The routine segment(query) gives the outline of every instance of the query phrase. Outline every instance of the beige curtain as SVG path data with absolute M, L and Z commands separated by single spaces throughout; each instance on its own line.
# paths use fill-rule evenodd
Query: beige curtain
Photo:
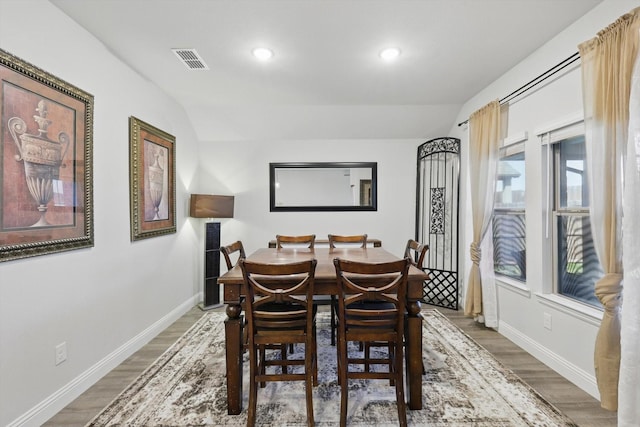
M 628 133 L 629 113 L 629 99 L 632 73 L 638 49 L 639 9 L 623 16 L 601 32 L 593 39 L 580 44 L 579 49 L 582 62 L 582 74 L 586 132 L 587 168 L 589 186 L 591 226 L 597 253 L 605 274 L 595 285 L 595 292 L 605 308 L 603 319 L 596 339 L 594 359 L 595 369 L 602 407 L 611 410 L 618 410 L 618 385 L 620 362 L 620 314 L 623 272 L 622 257 L 622 191 L 624 158 Z
M 481 247 L 483 239 L 490 227 L 494 202 L 495 182 L 500 143 L 503 133 L 503 116 L 507 107 L 502 105 L 496 99 L 471 115 L 469 119 L 469 159 L 470 187 L 473 222 L 473 240 L 470 247 L 472 264 L 466 289 L 465 314 L 483 322 L 488 319 L 487 326 L 497 326 L 497 307 L 495 303 L 495 284 L 486 279 L 483 284 L 483 276 L 481 266 L 483 256 L 491 258 L 492 254 L 482 254 Z M 490 294 L 494 298 L 486 298 Z

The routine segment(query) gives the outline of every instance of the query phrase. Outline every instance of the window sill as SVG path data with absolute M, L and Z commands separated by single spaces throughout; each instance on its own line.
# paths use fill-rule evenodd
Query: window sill
M 536 293 L 536 296 L 542 304 L 550 307 L 579 319 L 595 326 L 600 326 L 603 315 L 603 311 L 589 306 L 588 305 L 576 302 L 568 298 L 555 294 L 546 294 Z
M 503 276 L 495 275 L 496 284 L 500 287 L 511 291 L 521 295 L 527 298 L 531 298 L 531 290 L 527 287 L 525 282 L 518 281 L 507 276 Z

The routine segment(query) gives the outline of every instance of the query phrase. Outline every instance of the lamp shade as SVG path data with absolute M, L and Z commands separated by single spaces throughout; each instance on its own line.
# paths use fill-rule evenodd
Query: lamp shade
M 199 194 L 191 194 L 190 201 L 190 216 L 197 218 L 232 218 L 234 210 L 234 196 L 211 195 Z

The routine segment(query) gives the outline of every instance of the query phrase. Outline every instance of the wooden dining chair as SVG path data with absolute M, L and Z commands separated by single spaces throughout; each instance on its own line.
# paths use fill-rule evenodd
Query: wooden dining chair
M 316 310 L 313 302 L 315 270 L 317 262 L 315 259 L 293 263 L 279 264 L 254 263 L 241 258 L 240 263 L 247 294 L 246 311 L 249 340 L 250 388 L 247 426 L 254 426 L 256 419 L 258 387 L 269 381 L 305 381 L 307 420 L 309 426 L 314 426 L 314 419 L 312 397 L 312 387 L 317 385 L 317 377 Z M 267 359 L 264 349 L 268 346 L 283 347 L 296 343 L 304 345 L 304 359 L 286 359 L 286 352 L 281 352 L 281 359 Z M 280 282 L 274 287 L 273 276 L 279 276 L 280 281 L 284 276 L 291 276 L 290 283 Z M 288 371 L 287 367 L 296 365 L 303 366 L 302 372 Z
M 429 248 L 427 244 L 422 244 L 413 239 L 409 239 L 406 245 L 404 253 L 404 257 L 409 259 L 412 265 L 422 270 L 425 256 Z M 387 343 L 383 342 L 370 342 L 362 344 L 361 348 L 365 353 L 365 359 L 369 358 L 372 347 L 387 347 Z M 423 375 L 426 371 L 423 362 Z M 365 364 L 365 371 L 370 367 Z
M 315 233 L 310 235 L 300 235 L 294 236 L 280 235 L 276 235 L 276 248 L 280 249 L 286 247 L 301 248 L 308 248 L 313 249 L 315 242 Z
M 423 271 L 425 270 L 424 263 L 425 258 L 429 248 L 429 244 L 422 244 L 414 239 L 409 239 L 405 248 L 404 256 L 409 258 L 414 266 Z M 424 375 L 426 373 L 426 369 L 423 362 L 422 370 Z M 373 345 L 369 345 L 369 349 L 370 347 Z
M 428 244 L 422 244 L 415 240 L 409 239 L 407 242 L 404 253 L 404 257 L 409 257 L 413 265 L 422 270 L 425 267 L 423 267 L 425 256 L 429 248 Z
M 329 245 L 330 249 L 334 249 L 340 247 L 348 247 L 367 248 L 367 234 L 351 235 L 339 235 L 329 234 L 328 237 Z
M 329 248 L 331 249 L 335 249 L 339 247 L 345 248 L 343 247 L 366 248 L 367 246 L 367 234 L 353 235 L 340 235 L 328 234 Z M 330 320 L 331 334 L 331 345 L 335 345 L 336 341 L 336 318 L 337 304 L 335 295 L 331 295 L 331 316 Z
M 337 346 L 338 364 L 338 379 L 341 389 L 340 425 L 345 427 L 347 418 L 348 392 L 348 380 L 353 379 L 387 379 L 395 386 L 399 425 L 406 426 L 406 406 L 404 390 L 404 346 L 403 342 L 405 321 L 408 272 L 411 263 L 408 258 L 396 261 L 381 263 L 364 263 L 335 258 L 334 262 L 339 291 L 337 316 L 338 338 Z M 352 343 L 385 342 L 389 350 L 372 357 L 367 357 L 361 352 L 348 353 L 348 347 Z M 351 369 L 353 365 L 386 365 L 388 370 Z
M 237 241 L 229 245 L 220 248 L 221 251 L 224 256 L 228 271 L 230 270 L 237 264 L 240 259 L 246 259 L 246 254 L 243 245 L 242 241 Z M 232 261 L 232 258 L 237 256 L 235 262 Z
M 224 257 L 227 268 L 227 270 L 231 270 L 233 268 L 238 264 L 241 259 L 246 259 L 246 255 L 242 241 L 237 241 L 233 243 L 222 247 L 221 246 L 220 250 Z M 243 351 L 246 351 L 248 344 L 248 335 L 246 325 L 246 318 L 245 321 L 245 326 L 243 329 Z M 240 303 L 244 311 L 245 305 L 244 300 Z
M 276 235 L 276 249 L 291 248 L 302 248 L 313 249 L 315 244 L 315 234 L 308 235 Z M 291 352 L 293 352 L 293 346 L 292 343 L 289 347 Z
M 237 241 L 229 245 L 220 248 L 221 251 L 224 256 L 228 271 L 236 266 L 241 259 L 246 259 L 246 255 L 242 241 Z M 246 326 L 246 318 L 243 330 L 243 351 L 246 351 L 248 347 L 248 330 Z M 286 352 L 286 346 L 267 346 L 270 349 L 276 348 L 283 352 Z M 247 308 L 244 300 L 240 303 L 244 310 Z

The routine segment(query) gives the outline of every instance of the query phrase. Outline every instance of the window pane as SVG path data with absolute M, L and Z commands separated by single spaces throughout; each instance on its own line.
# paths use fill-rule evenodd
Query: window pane
M 519 213 L 501 212 L 495 211 L 493 218 L 494 269 L 497 274 L 508 276 L 523 281 L 526 279 L 526 252 L 525 213 Z
M 589 206 L 585 168 L 585 151 L 584 136 L 580 136 L 574 138 L 568 139 L 558 144 L 557 186 L 558 196 L 558 209 L 569 209 L 584 208 Z
M 494 260 L 494 271 L 498 274 L 511 277 L 515 279 L 524 281 L 526 277 L 526 264 L 525 201 L 525 155 L 523 150 L 506 156 L 504 150 L 498 162 L 494 208 L 493 226 Z
M 559 215 L 557 220 L 558 232 L 558 284 L 558 293 L 563 295 L 597 307 L 603 308 L 595 294 L 595 282 L 604 275 L 597 257 L 591 232 L 590 220 L 588 214 Z
M 498 164 L 495 199 L 494 205 L 496 209 L 505 208 L 510 208 L 525 209 L 525 156 L 523 151 L 509 156 L 501 157 Z

